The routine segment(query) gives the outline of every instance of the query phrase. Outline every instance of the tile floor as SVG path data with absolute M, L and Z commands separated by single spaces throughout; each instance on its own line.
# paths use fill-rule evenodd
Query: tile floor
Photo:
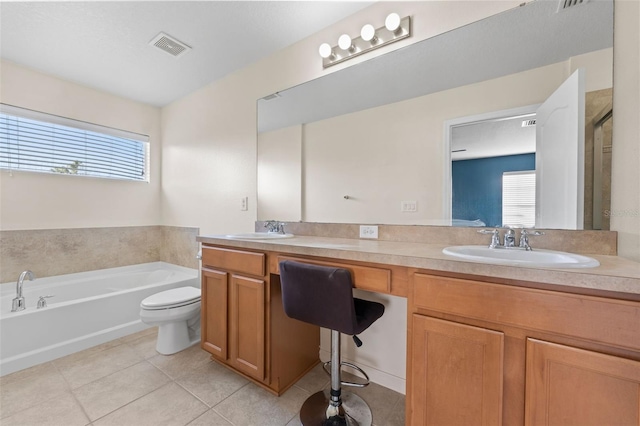
M 155 329 L 150 329 L 111 342 L 0 378 L 0 426 L 50 425 L 55 426 L 92 425 L 99 426 L 185 425 L 236 426 L 286 426 L 299 424 L 297 413 L 304 400 L 311 394 L 329 385 L 329 379 L 319 366 L 303 377 L 283 395 L 278 398 L 210 359 L 210 355 L 196 346 L 172 356 L 163 356 L 155 352 Z M 374 426 L 404 426 L 404 396 L 372 382 L 369 387 L 356 390 L 372 407 Z

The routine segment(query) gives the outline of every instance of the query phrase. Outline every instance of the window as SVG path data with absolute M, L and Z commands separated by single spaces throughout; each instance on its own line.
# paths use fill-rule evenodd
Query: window
M 503 195 L 502 207 L 503 225 L 517 226 L 522 227 L 535 227 L 535 171 L 519 171 L 517 172 L 504 172 L 502 179 Z
M 148 167 L 148 137 L 133 133 L 2 104 L 0 108 L 0 168 L 14 170 L 141 181 L 149 182 Z

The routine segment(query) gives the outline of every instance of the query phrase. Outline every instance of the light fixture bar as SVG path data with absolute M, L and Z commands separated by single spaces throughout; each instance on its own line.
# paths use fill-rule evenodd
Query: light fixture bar
M 337 45 L 332 48 L 332 54 L 327 57 L 323 58 L 323 68 L 327 68 L 376 49 L 411 36 L 411 20 L 409 15 L 400 20 L 400 26 L 394 31 L 390 31 L 384 26 L 375 30 L 375 37 L 369 41 L 364 40 L 361 36 L 352 39 L 351 49 L 343 50 Z

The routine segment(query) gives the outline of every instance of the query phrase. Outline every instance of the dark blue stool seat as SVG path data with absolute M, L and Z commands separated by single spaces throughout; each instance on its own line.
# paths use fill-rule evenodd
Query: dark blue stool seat
M 359 367 L 348 363 L 342 363 L 361 372 L 367 379 L 366 383 L 341 382 L 340 353 L 340 333 L 354 336 L 357 346 L 362 345 L 356 335 L 364 331 L 383 315 L 385 308 L 382 304 L 353 297 L 353 284 L 350 272 L 346 269 L 334 267 L 316 265 L 293 261 L 283 261 L 279 263 L 284 311 L 289 317 L 330 329 L 332 333 L 332 355 L 331 366 L 331 391 L 321 391 L 311 396 L 302 407 L 300 414 L 301 423 L 305 426 L 338 425 L 356 425 L 365 426 L 371 424 L 371 411 L 365 402 L 355 394 L 343 394 L 341 384 L 363 386 L 368 384 L 368 377 Z

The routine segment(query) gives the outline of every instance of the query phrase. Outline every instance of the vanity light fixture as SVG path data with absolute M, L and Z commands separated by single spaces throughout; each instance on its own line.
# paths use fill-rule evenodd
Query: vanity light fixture
M 359 37 L 353 39 L 347 34 L 342 34 L 338 40 L 338 45 L 333 47 L 327 43 L 320 44 L 319 53 L 323 60 L 323 69 L 389 44 L 410 37 L 411 35 L 411 20 L 410 15 L 402 18 L 396 13 L 390 13 L 385 20 L 385 25 L 376 29 L 373 25 L 367 24 L 362 27 Z

